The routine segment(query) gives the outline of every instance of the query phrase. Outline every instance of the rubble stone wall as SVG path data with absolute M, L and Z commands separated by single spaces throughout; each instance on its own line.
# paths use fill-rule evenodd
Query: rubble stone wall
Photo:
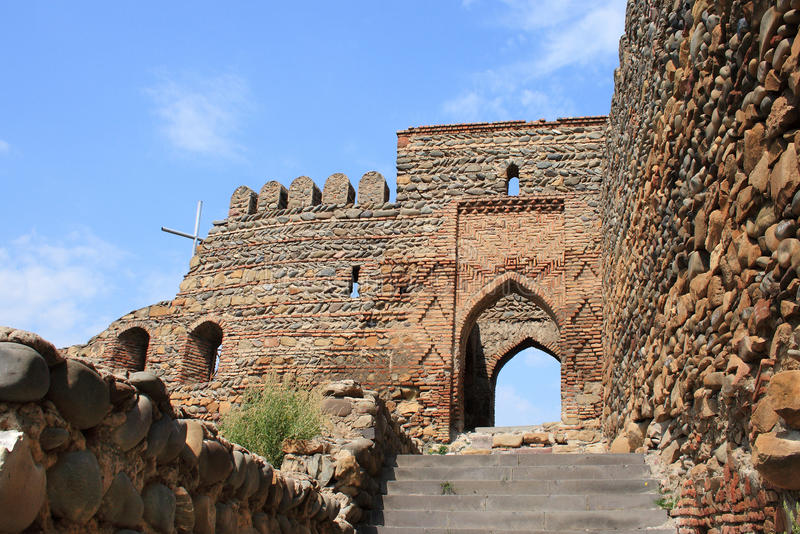
M 603 187 L 604 255 L 604 352 L 608 361 L 604 375 L 604 425 L 614 450 L 659 449 L 677 503 L 671 514 L 678 519 L 681 532 L 772 532 L 785 526 L 781 501 L 792 504 L 800 487 L 800 438 L 798 432 L 798 317 L 800 182 L 797 159 L 800 41 L 797 37 L 800 1 L 629 1 L 607 137 L 606 178 Z
M 224 439 L 213 424 L 189 418 L 172 408 L 165 385 L 150 372 L 135 372 L 127 379 L 99 373 L 91 366 L 74 359 L 64 359 L 52 345 L 31 334 L 4 327 L 0 329 L 0 532 L 119 533 L 169 534 L 178 533 L 353 533 L 352 523 L 361 516 L 360 507 L 338 489 L 344 485 L 333 475 L 322 485 L 318 479 L 287 474 L 273 468 L 266 460 Z M 386 440 L 387 447 L 397 444 L 397 438 Z M 361 446 L 369 451 L 372 442 Z
M 215 222 L 174 299 L 138 310 L 120 319 L 86 345 L 69 350 L 109 368 L 130 367 L 131 358 L 120 358 L 123 335 L 134 327 L 149 335 L 145 368 L 161 376 L 172 388 L 174 402 L 183 404 L 194 416 L 213 419 L 238 401 L 243 387 L 269 373 L 311 384 L 351 377 L 385 397 L 389 408 L 412 436 L 443 440 L 465 425 L 464 376 L 466 341 L 481 313 L 509 293 L 520 295 L 546 312 L 558 329 L 557 346 L 562 361 L 562 413 L 565 423 L 598 428 L 602 401 L 594 392 L 601 385 L 600 173 L 605 117 L 528 123 L 520 122 L 412 128 L 398 133 L 398 201 L 389 204 L 387 183 L 378 172 L 363 175 L 355 201 L 349 179 L 340 172 L 329 177 L 322 192 L 308 177 L 299 177 L 287 190 L 275 182 L 267 183 L 258 194 L 243 185 L 234 192 L 228 219 Z M 215 339 L 209 324 L 223 333 L 217 361 L 198 341 Z M 520 180 L 520 196 L 508 196 L 506 186 L 510 175 Z M 532 340 L 548 347 L 551 339 Z

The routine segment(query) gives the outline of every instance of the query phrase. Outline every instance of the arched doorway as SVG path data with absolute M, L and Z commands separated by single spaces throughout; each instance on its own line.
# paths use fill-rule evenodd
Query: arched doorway
M 547 349 L 539 348 L 536 343 L 530 342 L 512 350 L 499 364 L 492 379 L 492 384 L 494 391 L 493 400 L 494 426 L 516 426 L 557 422 L 561 420 L 561 361 Z
M 456 378 L 462 404 L 456 411 L 456 431 L 468 430 L 484 426 L 495 426 L 495 411 L 496 383 L 498 374 L 505 364 L 526 348 L 533 347 L 544 351 L 560 362 L 559 348 L 560 328 L 555 315 L 545 301 L 535 293 L 513 279 L 508 279 L 495 287 L 476 303 L 464 322 L 459 350 L 460 364 L 456 368 Z

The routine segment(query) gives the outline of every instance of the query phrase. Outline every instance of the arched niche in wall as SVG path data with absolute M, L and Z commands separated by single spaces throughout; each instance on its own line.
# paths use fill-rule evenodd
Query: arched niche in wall
M 140 327 L 132 327 L 119 334 L 113 342 L 110 357 L 110 363 L 115 367 L 126 369 L 133 371 L 141 371 L 145 369 L 146 363 L 146 357 L 149 345 L 150 337 L 146 330 Z
M 506 168 L 505 191 L 508 196 L 519 196 L 520 190 L 519 169 L 517 165 L 512 163 Z
M 210 320 L 203 322 L 192 330 L 187 337 L 183 352 L 181 376 L 185 381 L 196 382 L 207 381 L 212 378 L 218 365 L 219 351 L 223 338 L 223 329 L 216 323 Z

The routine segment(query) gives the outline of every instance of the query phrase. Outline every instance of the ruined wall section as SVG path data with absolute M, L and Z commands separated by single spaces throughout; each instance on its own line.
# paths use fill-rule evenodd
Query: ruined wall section
M 629 2 L 608 136 L 607 177 L 603 191 L 604 241 L 604 350 L 606 357 L 604 422 L 614 450 L 659 449 L 676 505 L 671 514 L 679 520 L 680 532 L 773 532 L 784 527 L 780 500 L 793 501 L 799 488 L 800 459 L 795 400 L 800 381 L 796 374 L 800 245 L 797 231 L 800 206 L 797 148 L 800 43 L 798 39 L 798 2 L 693 1 Z

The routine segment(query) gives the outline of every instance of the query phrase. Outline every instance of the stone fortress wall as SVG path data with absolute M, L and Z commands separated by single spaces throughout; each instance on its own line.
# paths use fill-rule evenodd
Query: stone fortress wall
M 379 505 L 379 476 L 386 457 L 401 453 L 420 452 L 416 444 L 401 432 L 376 394 L 351 381 L 329 383 L 322 387 L 323 433 L 316 439 L 285 441 L 283 465 L 272 467 L 265 459 L 223 439 L 214 425 L 187 416 L 184 410 L 169 403 L 169 393 L 160 379 L 148 372 L 130 373 L 128 377 L 98 373 L 91 364 L 65 357 L 49 343 L 30 333 L 0 326 L 0 532 L 17 532 L 187 534 L 279 533 L 290 534 L 352 534 L 367 511 Z
M 173 398 L 198 416 L 213 418 L 231 406 L 247 383 L 271 372 L 311 383 L 347 376 L 383 393 L 409 433 L 420 438 L 448 440 L 451 430 L 492 422 L 493 413 L 480 398 L 466 398 L 464 391 L 493 391 L 493 378 L 511 354 L 525 343 L 541 346 L 562 362 L 563 420 L 576 427 L 598 427 L 601 408 L 600 188 L 605 117 L 543 122 L 513 122 L 412 128 L 398 133 L 398 201 L 391 202 L 384 177 L 372 171 L 360 179 L 357 198 L 346 175 L 332 174 L 321 191 L 308 177 L 297 178 L 288 189 L 271 181 L 257 193 L 243 185 L 233 193 L 228 219 L 215 222 L 173 300 L 152 305 L 121 318 L 85 346 L 70 349 L 109 368 L 148 369 L 162 376 L 174 390 Z M 505 345 L 492 341 L 507 305 L 527 306 L 532 326 Z M 520 196 L 507 195 L 509 178 L 519 178 Z M 219 365 L 214 373 L 214 351 L 221 343 Z M 478 330 L 485 333 L 488 354 L 484 354 Z M 354 281 L 358 283 L 358 297 L 351 296 Z
M 798 138 L 800 87 L 800 40 L 796 39 L 800 17 L 800 1 L 683 1 L 629 2 L 607 138 L 606 173 L 603 191 L 604 255 L 604 353 L 607 358 L 604 380 L 604 428 L 619 449 L 648 448 L 659 451 L 678 502 L 673 512 L 683 532 L 773 532 L 785 528 L 782 501 L 792 506 L 800 489 L 800 403 L 798 288 L 800 283 Z

